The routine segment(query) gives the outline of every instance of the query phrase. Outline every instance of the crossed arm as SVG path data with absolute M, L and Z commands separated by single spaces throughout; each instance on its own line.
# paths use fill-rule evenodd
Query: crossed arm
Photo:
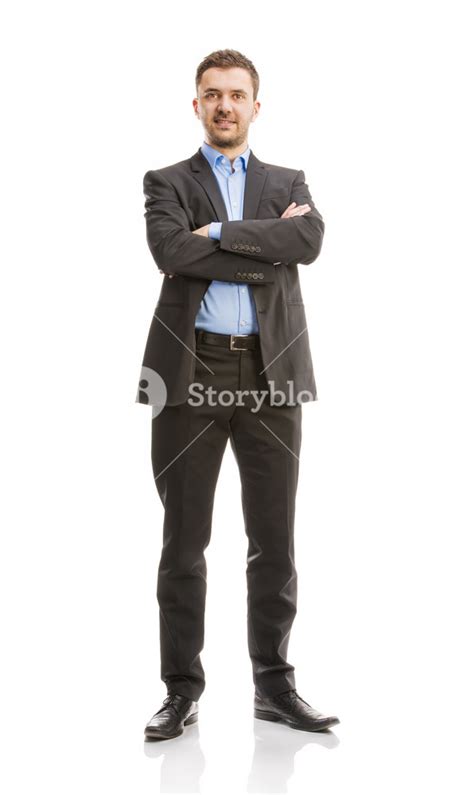
M 292 202 L 279 218 L 221 222 L 219 229 L 220 240 L 215 225 L 212 238 L 208 236 L 210 224 L 196 230 L 190 231 L 191 223 L 174 188 L 159 172 L 149 171 L 144 176 L 145 212 L 148 245 L 158 267 L 171 278 L 174 274 L 230 281 L 242 281 L 239 271 L 257 270 L 264 275 L 256 284 L 274 282 L 274 264 L 309 264 L 314 261 L 320 252 L 324 230 L 324 223 L 313 202 L 304 178 L 304 171 L 299 171 L 293 183 L 291 194 Z M 235 242 L 243 240 L 251 245 L 249 253 L 241 249 L 236 253 Z

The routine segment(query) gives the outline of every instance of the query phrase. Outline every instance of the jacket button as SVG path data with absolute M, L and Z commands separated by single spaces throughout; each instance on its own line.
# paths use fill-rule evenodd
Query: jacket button
M 235 277 L 236 279 L 240 279 L 241 278 L 241 274 L 242 273 L 239 272 L 235 273 Z
M 256 246 L 255 249 L 256 252 L 261 252 L 261 248 L 260 246 Z
M 234 251 L 235 250 L 238 248 L 238 245 L 235 243 L 232 243 L 231 247 Z
M 259 272 L 258 274 L 258 278 L 261 279 L 265 278 L 264 277 L 264 276 L 263 272 Z

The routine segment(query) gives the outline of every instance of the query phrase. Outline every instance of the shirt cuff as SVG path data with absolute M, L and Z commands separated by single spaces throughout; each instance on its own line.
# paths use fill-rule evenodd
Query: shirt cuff
M 220 240 L 221 236 L 221 232 L 222 222 L 211 222 L 209 227 L 208 234 L 209 237 L 218 240 Z

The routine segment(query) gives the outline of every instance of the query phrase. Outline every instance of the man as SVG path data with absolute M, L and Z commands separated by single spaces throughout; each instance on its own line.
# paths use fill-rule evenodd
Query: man
M 246 534 L 248 538 L 247 578 L 248 590 L 248 644 L 255 687 L 254 716 L 309 731 L 321 731 L 339 722 L 336 716 L 325 716 L 302 699 L 296 691 L 294 669 L 287 659 L 290 631 L 296 612 L 297 582 L 294 555 L 294 518 L 301 436 L 301 403 L 317 397 L 297 265 L 313 263 L 320 251 L 325 225 L 313 202 L 302 171 L 261 162 L 248 147 L 248 128 L 259 114 L 258 75 L 251 61 L 234 49 L 213 52 L 197 67 L 194 112 L 203 125 L 205 141 L 193 157 L 145 174 L 144 185 L 148 245 L 164 279 L 148 336 L 136 402 L 152 405 L 152 463 L 157 489 L 165 511 L 157 591 L 160 613 L 161 676 L 169 694 L 145 728 L 145 737 L 163 739 L 182 735 L 183 727 L 198 721 L 198 700 L 206 686 L 200 656 L 203 647 L 206 586 L 205 550 L 210 541 L 213 502 L 220 466 L 228 439 L 238 463 Z

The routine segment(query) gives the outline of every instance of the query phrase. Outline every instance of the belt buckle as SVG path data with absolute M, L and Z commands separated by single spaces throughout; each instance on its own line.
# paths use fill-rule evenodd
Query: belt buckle
M 230 349 L 233 350 L 247 350 L 247 348 L 236 347 L 234 343 L 236 338 L 246 336 L 244 335 L 237 335 L 231 334 L 230 337 Z

